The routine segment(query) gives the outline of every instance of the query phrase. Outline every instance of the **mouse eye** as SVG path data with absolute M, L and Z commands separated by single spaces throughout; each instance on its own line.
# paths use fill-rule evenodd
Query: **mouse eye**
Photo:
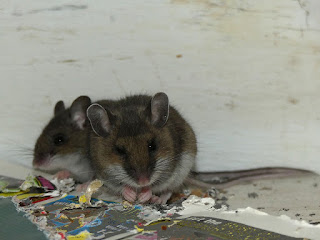
M 127 154 L 125 148 L 119 146 L 115 146 L 115 151 L 118 155 L 125 156 Z
M 157 150 L 157 146 L 155 140 L 156 139 L 152 139 L 148 144 L 148 148 L 149 152 L 153 152 Z
M 53 137 L 53 141 L 54 145 L 59 146 L 63 145 L 65 143 L 66 139 L 66 137 L 62 134 L 58 134 Z

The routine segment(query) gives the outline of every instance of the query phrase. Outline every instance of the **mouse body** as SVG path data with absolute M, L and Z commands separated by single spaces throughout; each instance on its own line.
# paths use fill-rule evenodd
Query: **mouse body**
M 73 177 L 76 181 L 85 182 L 91 180 L 93 177 L 93 173 L 87 152 L 87 140 L 88 120 L 86 116 L 86 109 L 91 103 L 91 99 L 86 96 L 81 96 L 75 99 L 70 108 L 65 108 L 63 101 L 57 102 L 54 109 L 54 116 L 45 127 L 36 142 L 34 149 L 33 168 L 50 173 L 56 173 L 58 178 L 62 178 Z
M 191 127 L 175 108 L 169 105 L 169 99 L 165 93 L 158 93 L 153 96 L 143 95 L 137 95 L 126 97 L 103 107 L 98 104 L 93 104 L 88 108 L 87 113 L 93 131 L 89 132 L 90 146 L 90 157 L 97 176 L 103 182 L 108 191 L 116 195 L 122 195 L 127 201 L 145 203 L 145 202 L 164 203 L 169 199 L 172 193 L 180 188 L 194 165 L 197 152 L 197 145 L 195 133 Z

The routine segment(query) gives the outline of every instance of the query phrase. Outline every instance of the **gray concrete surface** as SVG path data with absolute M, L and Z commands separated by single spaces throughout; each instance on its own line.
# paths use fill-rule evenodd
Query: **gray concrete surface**
M 218 201 L 227 203 L 229 205 L 229 209 L 234 210 L 241 208 L 251 207 L 275 216 L 287 215 L 293 219 L 304 220 L 312 224 L 320 223 L 320 175 L 310 174 L 305 176 L 285 178 L 260 180 L 241 185 L 231 187 L 224 192 L 218 195 Z

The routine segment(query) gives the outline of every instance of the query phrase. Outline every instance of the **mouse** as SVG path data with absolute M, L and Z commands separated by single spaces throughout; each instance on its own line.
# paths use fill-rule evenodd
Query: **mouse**
M 129 202 L 165 204 L 173 192 L 180 188 L 194 165 L 197 152 L 197 143 L 195 134 L 191 126 L 174 107 L 170 105 L 168 95 L 160 91 L 153 96 L 145 95 L 134 95 L 125 97 L 109 105 L 102 106 L 96 103 L 90 105 L 87 111 L 87 116 L 91 125 L 89 150 L 90 158 L 97 177 L 102 181 L 109 192 L 115 195 L 120 195 Z
M 88 120 L 86 114 L 87 109 L 91 103 L 91 99 L 87 96 L 80 96 L 74 100 L 70 107 L 66 108 L 63 101 L 58 101 L 54 108 L 54 115 L 47 125 L 44 128 L 37 140 L 35 144 L 33 155 L 33 160 L 32 164 L 34 169 L 40 170 L 48 173 L 55 174 L 58 179 L 62 179 L 70 177 L 74 178 L 77 182 L 86 182 L 91 180 L 94 174 L 87 153 L 87 138 Z

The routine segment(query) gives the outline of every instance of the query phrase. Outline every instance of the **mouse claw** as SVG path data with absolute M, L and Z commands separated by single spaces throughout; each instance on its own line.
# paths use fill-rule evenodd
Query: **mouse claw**
M 156 204 L 160 204 L 160 197 L 156 196 L 157 195 L 152 195 L 151 200 L 150 198 L 150 202 Z
M 152 195 L 151 200 L 150 199 L 151 203 L 158 204 L 166 204 L 170 197 L 171 197 L 172 193 L 170 192 L 166 193 L 164 193 L 159 196 L 161 197 L 155 196 L 157 195 Z
M 169 200 L 172 195 L 172 192 L 166 192 L 168 193 L 164 193 L 160 195 L 161 203 L 159 204 L 166 204 L 168 200 Z
M 137 197 L 137 195 L 136 191 L 128 186 L 125 186 L 122 192 L 123 197 L 129 202 L 131 202 L 131 203 L 135 201 Z
M 141 192 L 138 196 L 138 200 L 140 203 L 144 203 L 150 200 L 152 196 L 152 192 L 151 192 L 150 188 L 143 188 Z
M 71 177 L 71 172 L 68 171 L 68 170 L 65 170 L 57 172 L 54 176 L 56 177 L 54 178 L 57 178 L 59 180 L 66 179 Z
M 86 191 L 88 186 L 89 186 L 90 182 L 85 182 L 87 183 L 79 184 L 76 186 L 76 192 L 82 193 Z

